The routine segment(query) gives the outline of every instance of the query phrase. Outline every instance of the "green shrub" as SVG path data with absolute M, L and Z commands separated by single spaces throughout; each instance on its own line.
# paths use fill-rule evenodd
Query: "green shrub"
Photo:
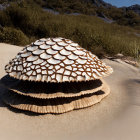
M 1 11 L 0 12 L 0 25 L 3 26 L 8 26 L 12 25 L 11 19 L 10 18 L 5 12 Z
M 28 3 L 13 4 L 5 10 L 1 12 L 1 15 L 5 15 L 3 19 L 3 24 L 4 28 L 0 32 L 0 41 L 20 45 L 22 45 L 43 37 L 56 37 L 60 36 L 66 38 L 68 38 L 78 43 L 83 47 L 91 51 L 96 55 L 101 56 L 106 53 L 112 55 L 119 53 L 123 53 L 124 55 L 135 56 L 136 54 L 135 48 L 140 51 L 140 40 L 136 33 L 140 35 L 140 30 L 137 30 L 140 26 L 138 26 L 138 17 L 133 18 L 133 21 L 137 22 L 137 26 L 135 26 L 136 30 L 127 26 L 121 26 L 114 23 L 110 24 L 106 23 L 102 20 L 95 16 L 81 15 L 76 16 L 63 14 L 59 15 L 55 15 L 44 11 L 36 5 L 32 7 L 32 1 L 29 1 L 29 5 Z M 129 20 L 124 17 L 120 19 L 120 24 L 128 24 Z M 114 17 L 121 17 L 121 9 L 119 13 L 114 13 Z M 9 25 L 5 23 L 6 16 L 11 21 L 8 21 Z M 128 13 L 127 17 L 133 17 L 134 14 Z M 104 11 L 104 9 L 102 8 L 99 10 Z M 115 10 L 117 9 L 112 9 Z
M 11 44 L 20 45 L 24 45 L 29 43 L 29 40 L 27 36 L 25 35 L 24 34 L 22 31 L 8 27 L 4 27 L 6 28 L 1 28 L 0 31 L 0 42 L 11 43 Z

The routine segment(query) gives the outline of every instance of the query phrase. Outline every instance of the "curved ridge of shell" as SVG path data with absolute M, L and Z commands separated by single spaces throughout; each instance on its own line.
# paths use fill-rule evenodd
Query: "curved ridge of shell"
M 112 68 L 106 65 L 94 55 L 90 52 L 84 49 L 77 44 L 70 40 L 63 38 L 59 37 L 57 38 L 49 38 L 45 39 L 45 38 L 38 40 L 24 48 L 23 50 L 19 52 L 17 56 L 8 63 L 5 67 L 6 72 L 12 77 L 19 79 L 32 81 L 53 82 L 80 81 L 84 81 L 98 79 L 107 76 L 113 72 Z M 66 68 L 67 66 L 71 67 L 67 70 Z

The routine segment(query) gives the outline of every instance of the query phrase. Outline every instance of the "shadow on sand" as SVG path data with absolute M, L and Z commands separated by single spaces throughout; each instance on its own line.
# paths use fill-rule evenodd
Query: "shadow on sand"
M 140 84 L 140 79 L 134 79 L 134 82 Z
M 0 81 L 0 107 L 6 107 L 6 106 L 2 100 L 3 95 L 7 90 L 6 89 L 2 84 L 1 79 Z

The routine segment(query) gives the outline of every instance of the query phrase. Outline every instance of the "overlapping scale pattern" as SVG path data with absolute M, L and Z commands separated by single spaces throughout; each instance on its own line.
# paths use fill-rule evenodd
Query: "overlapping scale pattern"
M 76 43 L 68 39 L 67 39 L 59 37 L 57 38 L 48 38 L 46 39 L 44 38 L 36 41 L 19 52 L 15 58 L 10 61 L 8 65 L 6 65 L 5 69 L 6 71 L 9 75 L 18 79 L 34 81 L 58 82 L 73 81 L 82 81 L 98 79 L 105 76 L 109 75 L 113 71 L 111 67 L 107 66 L 100 60 L 94 55 L 90 52 L 81 47 Z

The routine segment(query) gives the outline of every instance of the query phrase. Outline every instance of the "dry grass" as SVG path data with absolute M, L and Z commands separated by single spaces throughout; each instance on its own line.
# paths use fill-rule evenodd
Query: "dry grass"
M 12 5 L 4 11 L 0 13 L 1 23 L 5 27 L 4 29 L 8 32 L 8 43 L 22 45 L 24 41 L 27 44 L 35 40 L 36 39 L 44 37 L 55 37 L 60 36 L 66 38 L 68 38 L 76 42 L 77 42 L 83 47 L 91 51 L 95 54 L 101 57 L 104 53 L 105 54 L 113 55 L 118 53 L 122 53 L 127 56 L 137 57 L 138 53 L 140 50 L 140 37 L 139 37 L 134 33 L 140 33 L 136 30 L 126 26 L 122 26 L 115 24 L 109 24 L 94 16 L 80 15 L 75 16 L 73 15 L 54 15 L 50 13 L 42 11 L 42 9 L 38 7 L 34 6 L 31 10 L 30 6 L 22 6 Z M 16 37 L 17 39 L 19 34 L 15 35 L 15 40 L 13 43 L 13 38 L 9 35 L 13 29 L 17 29 L 26 35 L 23 38 L 21 35 L 21 44 L 18 38 L 16 43 Z M 4 35 L 4 30 L 0 30 L 0 41 L 3 42 L 7 42 L 6 37 L 7 39 L 7 33 L 5 33 L 5 37 L 4 39 L 2 35 L 3 33 Z M 7 16 L 3 16 L 3 14 L 5 15 Z

